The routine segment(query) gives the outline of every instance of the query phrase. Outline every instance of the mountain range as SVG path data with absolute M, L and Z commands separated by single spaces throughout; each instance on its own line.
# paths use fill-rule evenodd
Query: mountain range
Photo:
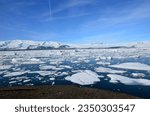
M 65 44 L 57 42 L 47 41 L 39 41 L 23 40 L 12 40 L 8 41 L 0 41 L 0 50 L 45 50 L 49 49 L 47 50 L 54 49 L 64 49 L 81 48 L 150 48 L 150 43 L 149 41 L 141 42 L 136 42 L 127 44 L 123 44 L 109 45 L 101 43 L 84 44 Z

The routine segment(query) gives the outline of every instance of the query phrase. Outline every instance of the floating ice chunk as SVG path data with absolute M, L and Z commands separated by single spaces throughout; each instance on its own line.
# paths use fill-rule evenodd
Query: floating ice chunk
M 49 80 L 54 81 L 56 79 L 54 78 L 49 78 Z
M 98 62 L 95 64 L 104 65 L 110 65 L 110 62 Z
M 72 69 L 72 67 L 67 65 L 60 65 L 61 69 L 62 68 Z
M 10 77 L 23 75 L 24 74 L 29 72 L 27 71 L 20 71 L 16 72 L 12 72 L 5 75 L 3 76 L 6 77 Z
M 13 58 L 12 61 L 12 63 L 17 63 L 17 59 L 15 58 Z
M 27 79 L 29 80 L 25 80 L 22 82 L 26 83 L 31 81 L 31 79 Z
M 58 67 L 50 65 L 44 65 L 46 66 L 41 66 L 39 67 L 41 71 L 42 70 L 49 70 L 47 69 L 54 70 L 61 70 L 65 68 L 59 67 Z
M 61 61 L 51 61 L 50 64 L 55 65 L 59 65 L 63 62 Z
M 0 75 L 4 74 L 6 71 L 0 71 Z
M 63 72 L 58 76 L 62 76 L 67 75 L 69 74 L 67 72 Z
M 103 57 L 105 56 L 99 58 L 102 60 L 106 60 L 107 58 L 108 57 Z
M 84 60 L 84 63 L 89 63 L 91 61 L 89 60 Z
M 32 58 L 13 58 L 12 61 L 13 64 L 40 64 L 45 63 L 40 60 L 41 59 Z
M 17 83 L 17 81 L 10 81 L 9 84 L 13 84 Z
M 53 69 L 57 68 L 56 67 L 56 66 L 49 65 L 46 65 L 38 67 L 42 70 Z
M 33 74 L 36 73 L 42 76 L 46 76 L 55 74 L 55 71 L 31 71 L 33 72 L 29 72 L 29 74 Z
M 108 68 L 100 67 L 95 69 L 96 72 L 107 73 L 125 73 L 127 71 L 119 70 L 115 70 Z
M 29 78 L 25 76 L 21 76 L 23 77 L 14 77 L 15 80 L 20 81 L 27 80 Z
M 132 73 L 132 76 L 135 77 L 145 77 L 145 74 L 141 73 Z
M 21 68 L 17 68 L 15 67 L 11 69 L 14 71 L 21 71 Z
M 113 58 L 110 56 L 108 56 L 107 59 L 110 60 Z
M 52 87 L 55 83 L 56 82 L 52 82 Z
M 82 85 L 87 85 L 94 84 L 96 82 L 100 81 L 98 77 L 99 77 L 96 73 L 89 70 L 84 70 L 86 71 L 81 71 L 71 76 L 66 77 L 65 79 L 74 83 L 76 83 Z
M 28 83 L 30 84 L 26 84 L 26 86 L 33 86 L 35 84 L 32 83 Z
M 73 63 L 78 64 L 82 62 L 82 61 L 75 60 L 70 62 Z
M 41 81 L 44 77 L 37 75 L 39 76 L 34 77 L 37 79 Z
M 117 68 L 126 69 L 137 70 L 141 70 L 146 71 L 150 70 L 150 66 L 148 65 L 137 62 L 131 62 L 127 63 L 124 63 L 115 65 L 111 65 L 110 67 Z
M 4 70 L 9 69 L 13 66 L 11 65 L 0 65 L 0 70 Z
M 40 59 L 32 58 L 31 57 L 30 61 L 35 62 L 40 62 Z
M 113 83 L 119 83 L 119 82 L 124 84 L 127 85 L 137 85 L 150 86 L 150 80 L 144 79 L 134 79 L 127 77 L 115 74 L 108 74 L 107 76 L 111 78 L 110 82 Z

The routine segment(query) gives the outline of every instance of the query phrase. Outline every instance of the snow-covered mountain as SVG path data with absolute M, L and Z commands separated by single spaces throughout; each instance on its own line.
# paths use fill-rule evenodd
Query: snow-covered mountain
M 29 49 L 30 51 L 30 49 L 34 50 L 32 49 L 56 49 L 63 48 L 67 48 L 70 46 L 66 45 L 56 42 L 46 42 L 38 41 L 22 40 L 13 40 L 11 41 L 0 41 L 0 50 L 22 50 L 26 49 L 24 50 Z
M 105 49 L 110 48 L 150 48 L 150 41 L 141 42 L 137 42 L 126 44 L 118 44 L 112 45 L 100 43 L 84 44 L 64 44 L 56 42 L 46 41 L 47 42 L 42 41 L 38 41 L 24 40 L 13 40 L 11 41 L 0 41 L 0 50 L 36 50 L 53 49 L 58 49 L 75 48 L 82 48 L 80 49 L 85 48 L 86 49 L 91 48 L 107 48 Z
M 139 42 L 133 42 L 127 45 L 130 46 L 137 48 L 150 48 L 150 41 L 143 41 Z

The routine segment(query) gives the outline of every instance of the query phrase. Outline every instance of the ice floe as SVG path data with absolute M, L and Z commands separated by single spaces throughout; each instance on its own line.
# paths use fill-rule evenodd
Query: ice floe
M 25 83 L 27 83 L 31 81 L 31 79 L 28 79 L 23 81 Z
M 54 78 L 49 78 L 49 80 L 54 81 L 56 79 Z
M 137 62 L 129 62 L 127 63 L 118 64 L 114 65 L 110 65 L 110 67 L 116 68 L 127 69 L 134 70 L 138 70 L 149 71 L 150 70 L 150 66 L 146 64 L 144 64 Z
M 104 62 L 100 61 L 95 64 L 104 65 L 110 65 L 112 63 L 108 62 Z
M 42 76 L 47 76 L 55 74 L 55 71 L 31 71 L 27 73 L 31 74 L 35 74 L 36 73 Z
M 145 77 L 145 74 L 143 73 L 132 73 L 132 76 L 135 77 Z
M 20 81 L 26 80 L 30 77 L 23 76 L 19 77 L 21 76 L 17 77 L 13 77 L 9 79 L 11 80 L 15 80 Z
M 41 71 L 42 70 L 61 70 L 65 68 L 63 67 L 58 67 L 51 65 L 44 65 L 39 67 Z
M 99 77 L 96 73 L 89 70 L 84 70 L 86 71 L 81 71 L 75 74 L 74 74 L 71 76 L 66 77 L 65 79 L 74 83 L 76 83 L 80 85 L 86 85 L 95 84 L 93 83 L 97 82 L 101 80 L 97 77 Z
M 11 65 L 0 65 L 0 70 L 6 70 L 11 68 L 13 66 Z
M 150 86 L 150 80 L 146 79 L 133 79 L 128 77 L 115 74 L 108 74 L 107 76 L 111 79 L 110 82 L 113 83 L 119 83 L 119 82 L 126 85 L 137 85 Z
M 17 72 L 7 72 L 9 73 L 3 76 L 6 77 L 11 77 L 16 76 L 20 76 L 26 73 L 28 73 L 28 71 L 19 71 Z
M 9 84 L 13 84 L 17 83 L 17 81 L 10 81 Z
M 40 64 L 45 63 L 40 60 L 41 59 L 34 58 L 13 58 L 12 61 L 13 64 Z
M 0 75 L 4 74 L 6 71 L 0 71 Z
M 51 86 L 52 84 L 52 86 L 55 85 L 55 82 L 52 82 Z
M 68 69 L 72 69 L 72 67 L 67 65 L 60 65 L 60 68 Z
M 99 68 L 95 68 L 96 73 L 97 72 L 106 73 L 125 73 L 127 71 L 119 70 L 114 70 L 110 68 L 98 67 Z

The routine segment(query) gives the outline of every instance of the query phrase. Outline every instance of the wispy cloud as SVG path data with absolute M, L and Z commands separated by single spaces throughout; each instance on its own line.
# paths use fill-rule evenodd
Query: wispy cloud
M 53 2 L 51 0 L 50 6 L 51 4 L 51 8 L 49 7 L 50 9 L 46 12 L 42 14 L 39 16 L 42 20 L 42 22 L 45 21 L 47 22 L 48 21 L 56 20 L 61 19 L 65 19 L 77 17 L 89 15 L 89 13 L 87 12 L 82 11 L 78 12 L 74 12 L 72 15 L 71 11 L 70 13 L 65 15 L 66 16 L 56 16 L 55 14 L 63 12 L 66 10 L 70 11 L 71 10 L 69 9 L 74 9 L 74 11 L 80 7 L 87 5 L 92 4 L 97 1 L 95 0 L 66 0 L 68 1 L 64 2 L 56 7 L 57 6 L 53 6 Z
M 85 5 L 87 5 L 93 3 L 94 3 L 95 0 L 69 0 L 69 1 L 65 3 L 60 5 L 58 8 L 53 10 L 53 12 L 54 14 L 68 9 L 71 8 L 72 8 L 76 7 L 74 8 L 79 7 Z
M 47 22 L 57 20 L 65 19 L 69 19 L 79 17 L 91 15 L 88 13 L 80 13 L 78 14 L 73 14 L 65 16 L 61 16 L 49 17 L 42 20 L 42 22 Z

